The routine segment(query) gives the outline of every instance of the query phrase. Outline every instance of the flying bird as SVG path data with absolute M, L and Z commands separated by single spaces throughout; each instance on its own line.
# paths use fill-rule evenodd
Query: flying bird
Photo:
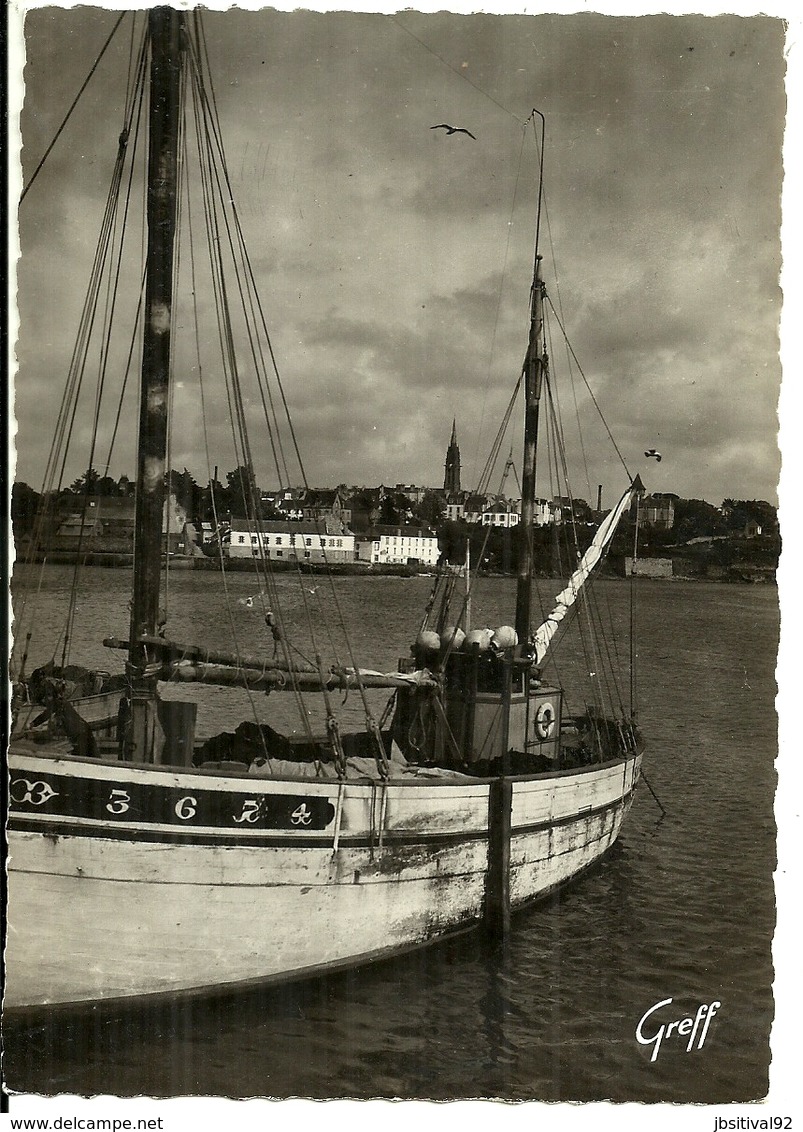
M 439 129 L 441 128 L 446 130 L 448 135 L 450 135 L 461 132 L 466 134 L 473 139 L 476 140 L 475 135 L 465 128 L 458 127 L 454 127 L 448 124 L 440 124 L 431 126 L 430 129 Z
M 646 458 L 653 458 L 660 463 L 662 458 L 661 454 L 657 450 L 653 448 L 653 449 L 646 450 L 644 454 Z

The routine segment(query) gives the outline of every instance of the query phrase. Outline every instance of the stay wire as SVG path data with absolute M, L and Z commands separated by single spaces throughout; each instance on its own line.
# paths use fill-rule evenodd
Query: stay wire
M 393 23 L 413 39 L 430 54 L 437 59 L 449 70 L 460 79 L 465 82 L 514 120 L 523 126 L 528 122 L 520 118 L 465 74 L 449 63 L 423 40 L 391 14 L 389 18 Z
M 202 358 L 200 344 L 200 328 L 193 234 L 192 203 L 189 182 L 186 137 L 187 133 L 185 124 L 183 150 L 187 224 L 190 264 L 192 307 L 196 357 L 206 458 L 210 486 L 212 482 L 211 457 Z M 237 630 L 234 622 L 223 553 L 222 542 L 218 542 L 222 578 L 226 600 L 225 604 L 231 633 L 237 657 L 241 656 Z M 245 686 L 265 757 L 269 755 L 263 731 L 259 724 L 259 717 L 252 690 Z M 210 499 L 215 529 L 220 533 L 220 522 L 214 490 L 210 489 Z M 194 116 L 196 139 L 199 149 L 199 163 L 202 167 L 201 136 L 196 112 Z M 206 193 L 206 181 L 202 175 L 203 192 Z M 206 215 L 206 200 L 204 200 L 204 211 Z
M 501 313 L 502 299 L 508 272 L 508 266 L 513 230 L 513 222 L 521 177 L 526 136 L 526 129 L 523 129 L 515 179 L 507 226 L 507 234 L 500 278 L 497 290 L 493 325 L 487 361 L 485 387 L 480 413 L 480 422 L 477 435 L 476 450 L 480 446 L 485 417 L 486 404 L 490 385 L 490 377 L 496 349 L 496 342 Z M 517 396 L 518 385 L 513 397 Z M 476 453 L 473 463 L 476 467 Z M 486 474 L 484 470 L 480 478 Z M 518 380 L 522 380 L 523 373 Z
M 125 17 L 128 13 L 124 11 L 120 14 L 94 63 L 71 105 L 65 117 L 36 167 L 27 184 L 23 189 L 20 196 L 20 205 L 28 193 L 66 126 L 81 97 L 95 73 L 100 62 L 116 32 Z
M 98 423 L 104 383 L 105 369 L 103 362 L 105 351 L 102 347 L 100 369 L 97 382 L 88 467 L 85 475 L 84 494 L 75 565 L 72 574 L 72 581 L 68 603 L 66 627 L 62 651 L 62 667 L 67 664 L 72 636 L 72 629 L 76 612 L 78 589 L 89 499 L 92 485 L 91 474 L 94 469 L 94 455 L 97 442 Z M 125 159 L 125 145 L 120 141 L 113 179 L 113 197 L 107 216 L 107 226 L 104 242 L 104 254 L 99 265 L 95 295 L 91 318 L 87 326 L 81 368 L 81 384 L 86 364 L 92 329 L 94 325 L 103 277 L 112 247 L 119 203 L 119 198 Z M 107 280 L 107 308 L 102 321 L 107 322 L 108 304 L 112 280 L 110 276 Z M 74 401 L 70 432 L 73 426 L 78 405 L 77 395 Z M 65 461 L 68 452 L 65 447 Z
M 221 255 L 221 232 L 216 200 L 224 204 L 223 195 L 220 191 L 220 181 L 212 169 L 214 148 L 211 144 L 206 101 L 202 88 L 203 81 L 198 69 L 196 53 L 193 57 L 193 88 L 195 99 L 196 137 L 203 173 L 204 210 L 214 289 L 217 297 L 216 306 L 221 355 L 227 380 L 226 385 L 235 449 L 239 449 L 240 464 L 246 461 L 246 467 L 253 467 L 243 433 L 244 413 L 242 402 L 233 386 L 236 382 L 236 361 L 233 356 L 233 344 Z M 266 570 L 265 579 L 275 609 L 280 635 L 276 642 L 281 645 L 302 724 L 311 740 L 312 735 L 304 700 L 291 662 L 287 644 L 287 637 L 271 573 Z M 217 197 L 212 189 L 216 183 L 218 187 Z M 215 520 L 217 529 L 220 525 L 216 514 Z M 210 462 L 207 438 L 207 461 Z M 206 416 L 204 412 L 205 432 L 206 436 Z
M 614 439 L 605 417 L 574 350 L 570 342 L 565 328 L 556 309 L 547 295 L 547 300 L 554 313 L 569 350 L 600 418 L 605 428 L 612 445 L 630 481 L 632 481 L 632 477 L 622 454 Z
M 132 360 L 139 341 L 138 331 L 142 317 L 145 291 L 146 271 L 143 265 L 140 289 L 140 295 L 137 305 L 116 412 L 107 454 L 104 474 L 108 475 L 122 415 L 122 409 L 130 375 Z M 134 95 L 138 90 L 136 120 L 129 123 L 129 142 L 133 141 L 129 148 L 130 172 L 127 192 L 129 199 L 132 195 L 132 184 L 140 133 L 141 118 L 144 105 L 145 85 L 144 79 L 147 67 L 147 45 L 143 37 L 140 51 Z M 146 224 L 143 218 L 143 231 Z
M 278 367 L 260 298 L 252 266 L 245 242 L 228 170 L 221 130 L 204 29 L 200 12 L 195 12 L 195 21 L 197 43 L 193 44 L 196 55 L 196 69 L 200 72 L 202 68 L 201 55 L 207 79 L 207 84 L 200 83 L 199 91 L 219 156 L 240 250 L 248 282 L 248 291 L 255 324 L 257 310 L 283 405 L 288 428 L 292 438 L 303 480 L 307 487 L 304 470 Z M 260 381 L 259 386 L 267 421 L 268 413 L 264 398 L 267 394 L 274 428 L 271 432 L 271 443 L 277 445 L 279 455 L 274 460 L 280 478 L 289 486 L 291 477 L 284 452 L 278 420 L 269 383 L 261 342 L 257 339 L 259 360 L 254 356 L 257 373 L 265 375 L 265 387 Z M 208 84 L 209 96 L 205 93 Z
M 374 732 L 375 724 L 367 698 L 366 691 L 360 674 L 360 670 L 356 663 L 350 639 L 346 631 L 345 621 L 343 617 L 333 579 L 330 572 L 330 579 L 332 586 L 333 597 L 336 605 L 341 627 L 343 631 L 349 656 L 363 704 L 369 726 L 369 731 Z M 219 135 L 216 134 L 221 155 L 221 164 L 227 188 L 229 191 L 229 200 L 232 205 L 233 214 L 238 225 L 237 215 L 233 203 L 230 183 L 225 163 L 225 159 L 220 142 Z M 310 629 L 314 632 L 311 617 L 310 619 Z M 324 549 L 323 559 L 326 560 L 325 547 Z M 213 107 L 214 105 L 214 92 L 212 91 Z M 294 444 L 295 442 L 295 435 L 293 430 Z M 198 20 L 198 26 L 200 27 L 200 20 Z M 292 424 L 290 421 L 290 427 L 292 431 Z M 299 452 L 299 462 L 301 463 Z M 260 306 L 260 314 L 261 312 L 261 304 Z M 277 381 L 278 379 L 278 371 L 277 373 Z M 267 335 L 267 328 L 265 328 Z
M 202 122 L 203 147 L 209 187 L 207 197 L 210 213 L 213 217 L 215 236 L 210 248 L 215 261 L 216 289 L 219 297 L 217 306 L 222 345 L 228 361 L 226 368 L 228 379 L 227 387 L 235 450 L 238 454 L 238 465 L 240 469 L 241 491 L 244 500 L 257 525 L 266 585 L 269 571 L 264 558 L 264 548 L 253 479 L 253 459 L 248 440 L 242 391 L 239 379 L 222 255 L 221 229 L 216 202 L 219 202 L 241 299 L 244 308 L 243 295 L 226 208 L 226 198 L 223 194 L 212 141 L 207 101 L 203 89 L 203 80 L 195 67 L 196 118 Z M 248 469 L 247 483 L 243 482 L 243 468 Z

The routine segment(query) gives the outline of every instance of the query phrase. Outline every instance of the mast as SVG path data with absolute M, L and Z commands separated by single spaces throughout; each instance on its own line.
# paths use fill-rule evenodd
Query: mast
M 139 638 L 157 633 L 158 620 L 167 441 L 167 416 L 170 370 L 173 269 L 177 202 L 178 137 L 183 15 L 168 7 L 153 8 L 147 17 L 151 51 L 147 193 L 147 250 L 142 364 L 140 393 L 133 591 L 129 656 L 132 720 L 128 757 L 138 761 L 153 761 L 153 727 L 156 678 L 145 674 L 145 647 Z
M 519 546 L 515 627 L 520 644 L 525 645 L 530 634 L 531 608 L 532 537 L 535 508 L 536 460 L 540 401 L 544 376 L 547 370 L 548 360 L 543 339 L 543 310 L 544 286 L 541 276 L 541 256 L 536 254 L 531 296 L 531 309 L 529 341 L 523 369 L 524 375 L 525 410 L 524 447 L 523 455 L 521 521 L 519 525 Z

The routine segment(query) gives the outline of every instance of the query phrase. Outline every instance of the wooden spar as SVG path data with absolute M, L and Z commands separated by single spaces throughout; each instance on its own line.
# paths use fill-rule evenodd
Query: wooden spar
M 267 660 L 262 657 L 239 655 L 197 646 L 184 645 L 155 635 L 145 634 L 140 639 L 140 644 L 146 646 L 146 650 L 149 654 L 166 655 L 173 659 L 199 660 L 205 662 L 232 666 L 261 671 L 265 669 L 310 673 L 317 673 L 317 667 L 300 664 L 290 665 L 285 659 L 277 658 Z M 103 640 L 104 647 L 130 651 L 130 641 L 114 638 L 107 638 Z
M 503 942 L 508 938 L 510 930 L 510 848 L 512 828 L 512 782 L 510 778 L 510 741 L 509 737 L 513 666 L 507 658 L 504 664 L 503 707 L 502 718 L 503 736 L 501 766 L 501 774 L 491 785 L 489 792 L 488 855 L 488 873 L 486 882 L 485 927 L 490 936 Z
M 159 675 L 161 679 L 184 682 L 200 682 L 226 686 L 247 687 L 252 689 L 324 691 L 319 674 L 294 673 L 292 677 L 267 665 L 260 669 L 239 668 L 208 664 L 180 661 L 173 664 L 164 665 Z M 366 689 L 383 688 L 437 687 L 437 681 L 430 677 L 424 677 L 418 682 L 412 682 L 402 676 L 360 671 L 359 679 L 353 670 L 331 669 L 325 674 L 327 690 L 347 690 L 361 686 Z
M 494 939 L 504 941 L 508 938 L 510 930 L 510 857 L 512 798 L 512 782 L 509 777 L 501 776 L 491 782 L 489 789 L 488 862 L 485 891 L 484 924 L 486 932 Z
M 532 536 L 535 506 L 537 444 L 541 393 L 547 361 L 543 338 L 543 303 L 544 287 L 541 275 L 541 256 L 536 253 L 531 294 L 531 315 L 528 347 L 524 365 L 525 417 L 522 479 L 521 520 L 519 526 L 519 551 L 515 627 L 520 646 L 526 649 L 531 630 L 532 572 Z M 510 854 L 512 789 L 509 777 L 509 761 L 508 742 L 506 737 L 502 760 L 502 773 L 489 792 L 489 821 L 488 872 L 485 914 L 486 927 L 493 936 L 506 941 L 510 930 Z M 506 666 L 505 703 L 505 721 L 509 723 L 511 670 Z
M 170 368 L 172 295 L 177 199 L 178 133 L 183 15 L 165 6 L 150 10 L 148 20 L 151 53 L 147 195 L 147 256 L 138 444 L 133 597 L 132 602 L 129 661 L 132 696 L 131 744 L 127 756 L 137 761 L 152 761 L 155 678 L 145 675 L 145 651 L 141 641 L 142 634 L 155 634 L 158 624 Z
M 532 287 L 530 331 L 528 349 L 524 364 L 525 408 L 524 451 L 523 455 L 521 519 L 519 526 L 519 552 L 515 627 L 520 644 L 526 645 L 531 629 L 532 532 L 535 508 L 537 440 L 538 432 L 540 400 L 547 359 L 543 341 L 543 304 L 544 286 L 541 276 L 541 257 L 537 254 Z
M 543 301 L 544 287 L 541 277 L 541 257 L 536 254 L 531 299 L 531 316 L 528 349 L 524 364 L 525 416 L 521 517 L 519 528 L 519 552 L 515 627 L 521 647 L 526 648 L 531 633 L 532 567 L 532 534 L 535 508 L 536 464 L 540 401 L 547 358 L 543 340 Z M 491 936 L 504 942 L 508 938 L 510 930 L 510 870 L 512 783 L 507 775 L 509 763 L 507 738 L 502 757 L 502 773 L 489 789 L 488 846 L 488 863 L 484 917 L 486 929 Z M 505 721 L 509 722 L 510 700 L 510 667 L 506 666 Z
M 523 368 L 525 404 L 524 443 L 521 490 L 522 494 L 517 581 L 515 626 L 520 648 L 527 651 L 531 630 L 532 573 L 532 538 L 535 509 L 537 446 L 541 392 L 548 361 L 544 343 L 543 322 L 544 286 L 541 275 L 541 257 L 538 253 L 538 235 L 540 227 L 540 192 L 539 188 L 539 214 L 536 232 L 536 246 L 531 294 L 530 324 L 528 346 Z M 485 925 L 491 934 L 503 940 L 507 939 L 510 928 L 510 864 L 512 785 L 509 776 L 509 740 L 506 733 L 503 747 L 502 772 L 489 791 L 488 848 L 488 867 L 486 884 Z M 505 665 L 505 728 L 509 726 L 512 669 Z M 543 183 L 543 135 L 541 150 L 542 158 L 541 183 Z

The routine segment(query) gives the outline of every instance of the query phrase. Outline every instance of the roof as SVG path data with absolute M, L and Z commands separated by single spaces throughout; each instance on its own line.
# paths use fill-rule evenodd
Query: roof
M 256 533 L 260 531 L 264 534 L 339 535 L 351 537 L 352 532 L 343 529 L 341 524 L 332 522 L 326 519 L 314 520 L 265 520 L 258 522 L 253 522 L 246 519 L 233 519 L 231 521 L 231 532 L 236 533 Z
M 387 525 L 376 525 L 370 531 L 366 532 L 368 537 L 376 538 L 381 536 L 392 537 L 415 538 L 437 538 L 435 532 L 430 529 L 412 525 L 389 524 Z
M 305 508 L 317 507 L 321 508 L 333 506 L 336 502 L 340 501 L 340 495 L 339 491 L 336 487 L 335 489 L 311 489 L 306 492 L 302 501 Z
M 104 496 L 92 496 L 87 497 L 87 513 L 105 518 L 124 517 L 133 519 L 135 512 L 135 501 L 133 496 L 126 495 Z M 84 497 L 76 496 L 76 510 L 80 511 L 84 504 Z

